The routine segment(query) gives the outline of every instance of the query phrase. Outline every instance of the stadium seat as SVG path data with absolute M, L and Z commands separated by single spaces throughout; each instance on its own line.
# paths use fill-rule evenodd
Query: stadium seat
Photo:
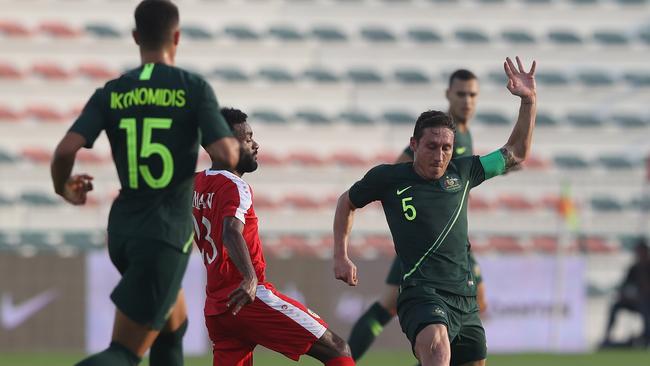
M 381 83 L 383 80 L 380 74 L 374 70 L 367 68 L 354 68 L 347 71 L 347 75 L 348 79 L 354 83 L 361 84 L 377 83 Z
M 632 209 L 640 211 L 645 213 L 650 212 L 650 197 L 646 196 L 642 196 L 644 197 L 637 197 L 631 200 L 630 205 L 629 205 Z
M 268 33 L 269 37 L 275 38 L 280 41 L 286 42 L 301 41 L 306 37 L 294 27 L 289 25 L 274 25 L 269 28 Z
M 605 70 L 585 70 L 577 73 L 577 79 L 587 87 L 609 87 L 615 83 L 614 77 Z
M 629 42 L 627 35 L 622 32 L 611 30 L 596 30 L 593 34 L 593 39 L 598 43 L 607 46 L 626 46 Z
M 494 111 L 492 112 L 480 112 L 476 114 L 476 119 L 481 123 L 486 125 L 495 127 L 502 126 L 509 126 L 512 122 L 508 117 L 504 115 L 499 112 Z
M 506 0 L 475 0 L 482 5 L 503 5 L 503 2 L 504 4 Z
M 548 38 L 550 41 L 559 45 L 578 45 L 583 43 L 582 39 L 577 33 L 573 32 L 575 31 L 558 29 L 559 30 L 553 30 L 548 33 Z
M 412 28 L 407 31 L 407 37 L 413 41 L 419 43 L 424 44 L 428 44 L 441 43 L 443 40 L 442 36 L 436 31 L 432 29 L 419 27 L 417 28 Z
M 459 29 L 454 32 L 455 38 L 459 41 L 463 43 L 474 44 L 487 44 L 490 40 L 486 33 L 480 30 L 476 29 Z
M 76 161 L 87 164 L 99 164 L 109 161 L 103 158 L 100 153 L 92 150 L 86 149 L 81 149 L 76 156 Z
M 564 86 L 569 83 L 569 79 L 564 73 L 560 71 L 548 70 L 545 70 L 536 72 L 536 81 L 542 85 L 551 86 Z
M 576 155 L 568 155 L 564 154 L 562 155 L 558 155 L 553 158 L 554 162 L 557 167 L 561 169 L 566 169 L 570 170 L 575 169 L 585 169 L 589 167 L 589 163 L 584 159 Z
M 538 203 L 540 207 L 553 212 L 559 213 L 561 209 L 562 201 L 560 197 L 556 195 L 547 195 L 542 198 Z
M 254 205 L 255 209 L 265 209 L 272 210 L 278 208 L 280 205 L 280 203 L 276 202 L 272 199 L 263 195 L 256 194 L 254 198 Z
M 59 204 L 60 202 L 58 199 L 49 194 L 41 192 L 33 191 L 27 191 L 20 194 L 20 201 L 27 205 L 34 206 L 54 206 Z
M 610 119 L 619 126 L 625 128 L 639 128 L 646 127 L 649 123 L 636 114 L 627 114 L 619 113 L 611 116 Z
M 5 207 L 10 206 L 14 204 L 14 200 L 7 196 L 0 193 L 0 207 Z M 1 155 L 2 153 L 0 150 L 0 158 L 1 159 Z M 2 161 L 0 160 L 0 163 L 2 163 Z
M 553 0 L 519 0 L 529 5 L 541 5 L 545 6 L 552 3 Z
M 302 76 L 303 78 L 314 82 L 321 83 L 332 83 L 337 82 L 341 79 L 333 71 L 323 68 L 318 67 L 314 67 L 303 71 Z
M 85 25 L 85 29 L 86 33 L 92 36 L 103 39 L 117 39 L 122 37 L 122 33 L 118 30 L 112 26 L 104 23 L 90 23 Z
M 14 163 L 18 161 L 17 157 L 16 157 L 11 153 L 0 148 L 0 164 Z
M 51 151 L 43 148 L 26 148 L 22 150 L 22 157 L 31 162 L 39 164 L 49 164 L 51 160 Z
M 258 154 L 257 158 L 260 164 L 265 165 L 278 166 L 282 165 L 287 162 L 279 156 L 267 150 L 263 149 L 258 152 Z
M 53 244 L 46 232 L 40 231 L 22 231 L 19 236 L 20 238 L 20 246 L 30 246 L 34 248 L 39 251 L 45 251 L 54 249 Z
M 339 115 L 339 119 L 347 123 L 354 125 L 368 125 L 373 123 L 372 117 L 366 113 L 362 111 L 356 110 L 348 110 L 340 113 Z
M 292 74 L 287 70 L 283 68 L 279 67 L 274 67 L 268 66 L 266 67 L 262 67 L 258 72 L 258 76 L 263 79 L 269 82 L 276 83 L 282 83 L 293 82 L 294 78 Z
M 601 127 L 603 124 L 603 120 L 598 116 L 590 113 L 584 112 L 572 112 L 567 115 L 567 119 L 570 124 L 576 127 L 581 128 L 592 128 Z
M 378 42 L 382 43 L 395 42 L 397 39 L 394 34 L 387 29 L 380 27 L 376 26 L 372 27 L 370 26 L 366 26 L 361 29 L 361 36 L 366 40 L 370 42 Z
M 245 25 L 232 25 L 224 28 L 224 33 L 228 36 L 238 41 L 254 41 L 259 40 L 260 36 L 252 29 Z
M 24 112 L 25 117 L 37 120 L 37 121 L 44 122 L 59 123 L 67 120 L 67 115 L 46 105 L 33 105 L 26 108 Z
M 540 111 L 542 112 L 538 112 L 536 119 L 536 126 L 539 127 L 555 127 L 559 125 L 559 123 L 557 119 L 549 113 L 544 111 Z
M 32 33 L 27 27 L 20 23 L 7 20 L 0 20 L 0 34 L 7 37 L 26 37 L 31 35 Z
M 78 66 L 77 73 L 83 77 L 94 80 L 106 80 L 111 79 L 117 76 L 117 72 L 114 71 L 103 65 L 99 64 L 90 63 L 86 63 Z
M 559 247 L 559 242 L 557 237 L 548 235 L 543 235 L 539 236 L 535 236 L 531 238 L 531 242 L 532 248 L 536 251 L 548 254 L 556 253 Z
M 638 87 L 650 87 L 650 71 L 628 71 L 624 73 L 624 78 L 627 82 L 633 86 Z
M 208 41 L 214 39 L 214 34 L 209 30 L 200 25 L 194 24 L 183 24 L 181 27 L 181 33 L 183 37 L 186 37 L 191 40 L 202 41 Z
M 499 207 L 506 208 L 504 209 L 515 211 L 529 211 L 534 209 L 535 205 L 530 201 L 524 197 L 515 195 L 507 195 L 499 197 L 498 202 Z
M 420 70 L 412 68 L 402 68 L 394 71 L 394 76 L 397 81 L 404 84 L 427 84 L 431 82 L 431 78 L 424 72 Z
M 372 156 L 371 160 L 370 158 L 371 163 L 376 164 L 384 164 L 388 163 L 391 164 L 395 162 L 398 157 L 402 152 L 402 150 L 397 150 L 393 151 L 390 150 L 386 151 L 381 151 Z
M 344 166 L 357 167 L 363 167 L 369 165 L 367 161 L 361 157 L 358 152 L 350 151 L 337 151 L 330 156 L 328 160 L 336 164 Z
M 244 71 L 236 67 L 227 67 L 218 67 L 212 70 L 208 75 L 210 77 L 214 77 L 221 80 L 229 82 L 244 82 L 249 81 L 249 78 Z
M 532 45 L 536 43 L 536 38 L 529 32 L 525 30 L 519 29 L 514 29 L 510 30 L 505 30 L 501 32 L 501 36 L 506 42 L 518 45 Z
M 101 234 L 97 232 L 87 231 L 65 231 L 62 236 L 62 243 L 69 246 L 79 249 L 84 250 L 90 250 L 99 248 L 103 247 L 105 242 L 105 238 Z
M 613 0 L 620 5 L 627 6 L 640 6 L 645 5 L 647 4 L 647 0 Z
M 18 112 L 14 109 L 8 106 L 6 106 L 0 105 L 0 121 L 5 122 L 16 122 L 20 121 L 23 116 L 22 114 Z
M 42 63 L 33 65 L 32 69 L 32 73 L 36 75 L 45 79 L 52 80 L 62 80 L 71 78 L 71 73 L 67 71 L 63 68 L 61 66 L 49 63 Z
M 646 27 L 639 31 L 638 36 L 641 41 L 647 44 L 650 44 L 650 26 L 646 26 Z
M 608 244 L 606 239 L 602 237 L 598 236 L 585 236 L 578 238 L 576 243 L 576 247 L 582 252 L 604 254 L 613 252 L 617 249 Z
M 577 6 L 583 6 L 596 5 L 598 4 L 600 0 L 569 0 L 570 3 Z
M 504 235 L 498 235 L 489 237 L 487 244 L 489 248 L 498 252 L 505 253 L 521 253 L 525 251 L 525 249 L 516 237 L 512 236 Z
M 412 114 L 410 112 L 398 110 L 392 110 L 390 111 L 385 111 L 382 115 L 383 119 L 387 121 L 388 123 L 392 124 L 403 125 L 401 124 L 407 125 L 406 124 L 410 125 L 414 124 L 417 118 Z
M 324 164 L 324 160 L 317 155 L 306 152 L 292 152 L 287 157 L 287 161 L 298 164 L 302 165 L 311 166 L 321 166 Z
M 628 169 L 632 169 L 638 166 L 637 162 L 631 160 L 621 155 L 602 155 L 598 158 L 598 162 L 606 169 L 617 170 Z
M 279 112 L 267 109 L 260 109 L 254 110 L 251 114 L 252 120 L 256 121 L 258 120 L 265 123 L 278 124 L 284 124 L 289 121 L 281 114 Z
M 321 205 L 320 201 L 312 197 L 306 195 L 302 195 L 294 192 L 292 192 L 281 199 L 283 206 L 288 206 L 298 210 L 312 210 L 319 209 Z
M 643 235 L 633 234 L 629 234 L 625 235 L 621 235 L 618 237 L 619 245 L 622 249 L 632 252 L 635 248 L 638 245 L 639 241 L 643 239 Z
M 388 235 L 382 234 L 369 234 L 364 236 L 362 242 L 363 247 L 367 249 L 372 249 L 378 252 L 382 255 L 386 257 L 391 257 L 395 256 L 395 251 L 393 242 L 392 238 Z
M 320 41 L 327 42 L 343 42 L 348 40 L 348 38 L 344 31 L 333 26 L 317 26 L 313 28 L 312 27 L 311 36 Z
M 39 27 L 39 31 L 48 35 L 52 37 L 59 38 L 73 38 L 77 37 L 81 35 L 81 31 L 80 31 L 69 25 L 59 22 L 53 21 L 51 22 L 45 22 L 41 23 Z
M 591 206 L 595 211 L 606 212 L 617 212 L 622 211 L 624 207 L 619 201 L 612 197 L 595 197 L 590 200 Z
M 23 78 L 23 74 L 19 69 L 14 66 L 10 64 L 4 63 L 0 63 L 0 79 L 8 79 L 17 80 Z
M 322 112 L 318 110 L 312 109 L 299 109 L 295 114 L 295 118 L 309 124 L 328 124 L 332 122 L 331 119 Z
M 490 71 L 487 76 L 487 79 L 494 84 L 499 85 L 499 86 L 506 85 L 507 81 L 508 80 L 506 75 L 503 70 L 493 70 L 495 71 Z
M 469 198 L 469 201 L 468 206 L 471 211 L 480 211 L 489 210 L 492 208 L 490 203 L 486 200 L 475 194 L 471 194 Z
M 535 155 L 530 155 L 522 164 L 522 166 L 526 169 L 539 169 L 541 170 L 545 169 L 549 167 L 549 162 L 546 160 L 540 157 Z

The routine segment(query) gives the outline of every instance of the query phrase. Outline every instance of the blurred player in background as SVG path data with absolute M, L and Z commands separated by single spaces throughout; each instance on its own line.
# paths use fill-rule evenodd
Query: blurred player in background
M 372 304 L 353 326 L 348 342 L 355 360 L 360 359 L 383 330 L 384 326 L 397 314 L 397 299 L 402 275 L 402 271 L 399 260 L 395 258 L 387 275 L 385 289 L 379 300 Z M 455 71 L 450 75 L 448 88 L 446 92 L 446 97 L 449 103 L 448 113 L 456 125 L 452 159 L 474 155 L 472 138 L 469 128 L 470 121 L 475 113 L 479 90 L 478 78 L 470 70 L 460 69 Z M 477 299 L 481 313 L 485 312 L 487 305 L 485 297 L 485 290 L 479 265 L 470 251 L 470 265 L 473 269 L 474 279 L 477 285 Z M 412 148 L 408 145 L 398 158 L 396 163 L 412 162 L 414 156 Z
M 115 317 L 112 341 L 107 349 L 84 360 L 78 365 L 136 365 L 150 347 L 151 366 L 183 365 L 182 338 L 187 326 L 186 304 L 180 285 L 186 269 L 192 242 L 191 199 L 193 178 L 200 141 L 215 163 L 227 168 L 235 166 L 239 155 L 239 146 L 222 117 L 212 88 L 200 77 L 175 67 L 175 57 L 180 35 L 178 9 L 168 0 L 144 0 L 136 8 L 134 38 L 139 47 L 142 65 L 109 82 L 93 94 L 81 114 L 57 147 L 52 161 L 51 172 L 55 191 L 71 204 L 80 205 L 85 203 L 87 194 L 92 188 L 92 177 L 85 174 L 71 175 L 77 151 L 83 147 L 90 148 L 102 130 L 106 131 L 121 184 L 120 194 L 113 203 L 108 222 L 108 248 L 111 260 L 123 277 L 110 296 L 117 308 Z
M 470 189 L 493 177 L 503 174 L 514 168 L 526 159 L 530 151 L 536 113 L 535 61 L 527 73 L 520 60 L 516 58 L 517 66 L 508 58 L 503 66 L 508 77 L 507 89 L 521 99 L 517 121 L 507 142 L 502 148 L 485 156 L 472 156 L 452 160 L 455 128 L 454 122 L 444 112 L 430 111 L 422 113 L 416 122 L 410 145 L 414 153 L 414 162 L 391 165 L 381 165 L 372 169 L 339 198 L 334 220 L 334 241 L 335 277 L 351 285 L 357 285 L 357 269 L 347 255 L 347 248 L 355 210 L 377 200 L 381 201 L 403 272 L 397 304 L 398 317 L 403 331 L 411 343 L 413 352 L 422 365 L 484 365 L 487 353 L 485 334 L 479 315 L 475 285 L 469 264 L 467 216 L 467 198 Z
M 643 332 L 640 338 L 640 343 L 645 346 L 650 345 L 650 254 L 646 239 L 640 239 L 635 248 L 635 263 L 629 268 L 624 280 L 619 289 L 617 300 L 610 309 L 609 316 L 604 338 L 600 347 L 611 347 L 615 345 L 611 340 L 611 331 L 614 325 L 618 313 L 623 309 L 639 313 L 642 317 L 643 321 Z
M 196 174 L 193 207 L 196 241 L 207 269 L 206 301 L 204 310 L 209 336 L 213 343 L 213 366 L 253 366 L 253 350 L 259 344 L 297 361 L 301 355 L 307 354 L 319 360 L 328 366 L 348 366 L 355 365 L 346 342 L 327 328 L 327 324 L 317 315 L 298 302 L 277 291 L 265 277 L 266 266 L 258 231 L 258 219 L 254 209 L 252 188 L 240 177 L 257 169 L 257 153 L 259 146 L 253 138 L 253 133 L 246 114 L 237 109 L 223 109 L 222 113 L 234 134 L 241 143 L 240 161 L 233 172 L 220 168 L 221 164 L 215 164 L 212 168 Z

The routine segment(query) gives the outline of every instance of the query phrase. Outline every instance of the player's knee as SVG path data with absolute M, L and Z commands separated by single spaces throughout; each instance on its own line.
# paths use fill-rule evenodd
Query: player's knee
M 446 332 L 446 327 L 439 325 L 434 325 L 428 327 L 421 331 L 416 338 L 414 349 L 416 356 L 423 364 L 426 359 L 436 364 L 449 364 L 451 357 L 451 352 L 449 343 Z

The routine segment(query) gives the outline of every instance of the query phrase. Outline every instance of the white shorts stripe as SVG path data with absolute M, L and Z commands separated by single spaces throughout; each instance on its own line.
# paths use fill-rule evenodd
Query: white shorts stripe
M 270 307 L 280 312 L 300 325 L 316 337 L 319 338 L 326 332 L 327 328 L 317 321 L 309 314 L 292 304 L 280 298 L 271 291 L 262 285 L 258 285 L 256 297 Z

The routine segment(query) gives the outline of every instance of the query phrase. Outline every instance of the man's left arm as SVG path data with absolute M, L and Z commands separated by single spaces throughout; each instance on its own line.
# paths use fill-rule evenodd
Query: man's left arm
M 86 144 L 86 139 L 81 135 L 75 132 L 68 132 L 58 144 L 54 153 L 51 165 L 51 176 L 55 192 L 73 205 L 83 205 L 86 201 L 87 193 L 93 189 L 92 182 L 93 177 L 87 174 L 71 175 L 72 170 L 77 152 Z

